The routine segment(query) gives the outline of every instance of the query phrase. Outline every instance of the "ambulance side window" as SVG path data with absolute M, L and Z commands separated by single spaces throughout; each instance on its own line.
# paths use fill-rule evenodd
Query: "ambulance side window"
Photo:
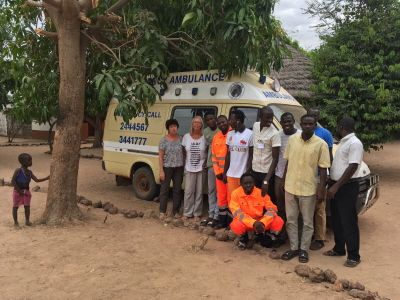
M 252 130 L 255 122 L 259 121 L 259 108 L 251 107 L 240 107 L 236 106 L 238 107 L 232 107 L 230 111 L 230 115 L 234 110 L 240 110 L 244 112 L 245 116 L 244 124 L 248 129 Z
M 189 133 L 192 120 L 195 116 L 199 116 L 203 118 L 203 122 L 204 121 L 204 117 L 206 113 L 213 113 L 216 117 L 218 112 L 218 111 L 217 107 L 182 107 L 184 106 L 180 107 L 176 106 L 173 110 L 171 118 L 175 118 L 178 122 L 179 123 L 179 127 L 178 134 L 182 136 L 187 133 Z M 208 126 L 204 123 L 205 128 Z

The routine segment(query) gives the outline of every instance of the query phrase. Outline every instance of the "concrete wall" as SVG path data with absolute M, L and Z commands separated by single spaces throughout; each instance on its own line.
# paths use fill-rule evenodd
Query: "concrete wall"
M 30 124 L 26 125 L 23 125 L 16 135 L 16 137 L 25 138 L 31 138 L 32 136 L 32 125 Z M 0 114 L 0 135 L 7 136 L 7 120 L 6 115 L 4 115 L 1 111 Z M 11 107 L 11 104 L 8 104 L 7 107 Z

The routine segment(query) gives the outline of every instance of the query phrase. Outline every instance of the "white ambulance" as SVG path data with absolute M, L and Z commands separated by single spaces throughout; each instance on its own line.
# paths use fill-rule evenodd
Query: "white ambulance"
M 159 140 L 168 133 L 165 127 L 166 120 L 173 118 L 177 119 L 180 125 L 178 134 L 183 135 L 189 131 L 192 118 L 196 116 L 204 117 L 205 113 L 212 113 L 216 116 L 223 115 L 229 117 L 231 110 L 240 109 L 246 114 L 245 125 L 249 130 L 258 119 L 259 111 L 263 106 L 268 106 L 275 112 L 274 127 L 281 129 L 279 121 L 281 115 L 285 112 L 290 112 L 294 115 L 296 122 L 295 127 L 300 129 L 299 120 L 306 112 L 299 102 L 280 86 L 278 82 L 257 73 L 248 72 L 239 77 L 229 78 L 215 71 L 204 71 L 173 73 L 166 79 L 167 89 L 163 89 L 157 83 L 155 87 L 162 96 L 162 101 L 157 101 L 147 112 L 148 124 L 146 124 L 144 113 L 140 113 L 126 125 L 121 117 L 114 117 L 114 112 L 118 102 L 115 98 L 111 100 L 105 124 L 104 139 L 103 169 L 122 178 L 127 178 L 132 182 L 134 194 L 140 199 L 151 200 L 158 195 L 160 181 L 159 176 L 158 153 Z M 379 175 L 372 175 L 367 165 L 363 163 L 359 171 L 360 185 L 360 193 L 358 207 L 359 214 L 364 212 L 375 203 L 379 196 Z

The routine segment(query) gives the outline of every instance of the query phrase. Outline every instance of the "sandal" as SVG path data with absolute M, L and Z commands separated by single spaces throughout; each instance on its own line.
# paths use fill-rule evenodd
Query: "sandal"
M 323 253 L 324 256 L 332 256 L 330 257 L 339 256 L 344 256 L 347 254 L 343 254 L 343 255 L 338 253 L 332 249 L 330 250 L 329 250 Z
M 360 261 L 356 261 L 348 259 L 347 259 L 345 263 L 344 264 L 345 267 L 353 268 L 357 266 L 359 263 L 360 265 L 361 259 Z
M 307 263 L 309 260 L 308 253 L 306 252 L 301 252 L 299 255 L 299 262 L 302 263 Z
M 206 220 L 202 220 L 200 223 L 200 226 L 202 226 L 206 227 L 207 226 L 209 222 L 208 219 L 204 219 Z
M 238 244 L 237 248 L 239 249 L 237 250 L 244 251 L 246 248 L 246 244 L 241 241 L 239 241 Z
M 287 261 L 288 261 L 294 258 L 295 257 L 299 256 L 299 252 L 295 250 L 290 250 L 288 251 L 283 254 L 282 253 L 281 259 Z
M 311 244 L 310 246 L 310 250 L 319 250 L 325 246 L 323 241 L 314 240 Z

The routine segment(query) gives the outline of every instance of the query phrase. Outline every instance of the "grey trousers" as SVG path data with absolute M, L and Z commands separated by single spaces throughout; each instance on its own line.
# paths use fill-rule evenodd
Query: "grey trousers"
M 301 212 L 303 219 L 303 230 L 301 238 L 300 250 L 304 250 L 306 251 L 309 249 L 314 229 L 313 223 L 314 219 L 314 214 L 316 199 L 316 195 L 308 196 L 300 196 L 294 195 L 285 191 L 285 201 L 286 215 L 287 219 L 286 228 L 290 243 L 290 250 L 299 250 L 299 238 L 298 234 L 299 226 L 298 222 L 299 212 Z
M 170 186 L 170 181 L 173 180 L 173 211 L 172 209 L 174 215 L 178 213 L 180 209 L 181 205 L 181 191 L 183 179 L 183 175 L 184 167 L 164 167 L 165 180 L 161 182 L 160 197 L 160 207 L 159 209 L 160 213 L 166 213 L 167 207 L 168 197 Z
M 219 218 L 219 208 L 217 199 L 216 186 L 216 178 L 213 167 L 209 167 L 208 169 L 207 167 L 208 188 L 208 193 L 209 213 L 209 218 L 212 218 L 218 220 Z
M 184 209 L 184 213 L 183 211 L 184 216 L 191 217 L 196 216 L 200 217 L 202 215 L 203 189 L 203 178 L 204 170 L 199 172 L 185 172 L 185 186 Z

